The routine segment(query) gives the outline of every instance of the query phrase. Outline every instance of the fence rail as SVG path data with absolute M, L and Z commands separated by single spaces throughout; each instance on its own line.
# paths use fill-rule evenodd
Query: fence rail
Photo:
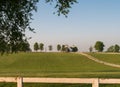
M 77 83 L 88 84 L 92 84 L 92 87 L 99 87 L 99 84 L 120 84 L 120 79 L 112 79 L 108 78 L 110 79 L 106 78 L 34 78 L 30 77 L 32 78 L 28 77 L 0 77 L 0 82 L 17 82 L 17 87 L 23 87 L 23 83 Z

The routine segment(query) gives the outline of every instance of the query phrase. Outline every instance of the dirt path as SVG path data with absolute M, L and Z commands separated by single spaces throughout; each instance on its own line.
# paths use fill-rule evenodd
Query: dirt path
M 91 60 L 95 61 L 95 62 L 103 64 L 109 66 L 113 67 L 120 68 L 120 65 L 115 64 L 102 61 L 92 56 L 85 53 L 77 53 L 82 55 L 85 56 Z

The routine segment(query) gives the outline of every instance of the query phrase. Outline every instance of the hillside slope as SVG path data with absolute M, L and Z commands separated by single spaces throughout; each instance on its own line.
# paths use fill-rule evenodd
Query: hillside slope
M 6 56 L 7 55 L 1 56 L 0 57 L 0 76 L 28 76 L 51 77 L 120 77 L 119 75 L 120 73 L 120 69 L 107 66 L 106 66 L 102 64 L 97 63 L 87 58 L 86 57 L 79 54 L 69 53 L 17 53 L 19 54 L 14 54 Z

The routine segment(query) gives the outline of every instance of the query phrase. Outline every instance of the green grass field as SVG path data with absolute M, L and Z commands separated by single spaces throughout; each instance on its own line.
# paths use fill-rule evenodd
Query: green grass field
M 111 63 L 118 64 L 120 65 L 120 54 L 116 53 L 117 54 L 110 53 L 112 54 L 108 53 L 91 53 L 93 54 L 89 54 L 99 59 L 100 60 Z
M 95 62 L 79 54 L 71 53 L 20 53 L 16 54 L 12 54 L 0 56 L 0 75 L 1 77 L 6 76 L 15 76 L 33 77 L 58 77 L 63 78 L 61 77 L 76 78 L 95 78 L 93 77 L 100 78 L 120 78 L 120 68 L 115 68 L 103 65 Z M 91 85 L 89 84 L 84 85 L 76 84 L 31 84 L 24 84 L 25 86 L 23 87 L 91 87 Z M 10 84 L 2 83 L 1 85 L 0 83 L 0 87 L 15 87 L 16 84 Z M 120 87 L 120 85 L 100 85 L 100 87 Z M 104 54 L 89 54 L 91 55 L 102 58 L 104 58 L 100 56 L 104 56 Z M 109 58 L 109 54 L 107 54 L 108 58 Z M 105 59 L 106 62 L 108 59 L 107 60 Z M 112 58 L 111 54 L 110 55 Z M 106 56 L 104 57 L 105 58 L 106 58 Z M 118 54 L 117 56 L 119 56 Z
M 17 54 L 14 54 L 6 56 L 6 55 L 0 57 L 0 76 L 23 76 L 46 77 L 109 77 L 113 78 L 114 77 L 119 78 L 120 76 L 120 70 L 119 68 L 115 68 L 103 65 L 95 62 L 79 54 L 69 53 L 21 53 Z

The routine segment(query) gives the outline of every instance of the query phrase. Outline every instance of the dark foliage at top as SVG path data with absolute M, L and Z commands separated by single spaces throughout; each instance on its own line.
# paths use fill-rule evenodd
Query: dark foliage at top
M 36 5 L 39 0 L 0 0 L 0 52 L 2 53 L 6 53 L 4 52 L 8 53 L 11 52 L 11 53 L 19 51 L 19 45 L 23 42 L 27 40 L 25 34 L 25 32 L 28 28 L 28 30 L 33 31 L 34 29 L 30 27 L 30 21 L 32 18 L 32 11 L 36 11 L 37 9 Z M 66 16 L 67 16 L 68 12 L 69 12 L 69 8 L 71 8 L 71 5 L 77 1 L 75 0 L 45 0 L 47 4 L 48 3 L 52 3 L 55 2 L 55 8 L 57 9 L 57 13 L 58 15 L 62 14 Z

